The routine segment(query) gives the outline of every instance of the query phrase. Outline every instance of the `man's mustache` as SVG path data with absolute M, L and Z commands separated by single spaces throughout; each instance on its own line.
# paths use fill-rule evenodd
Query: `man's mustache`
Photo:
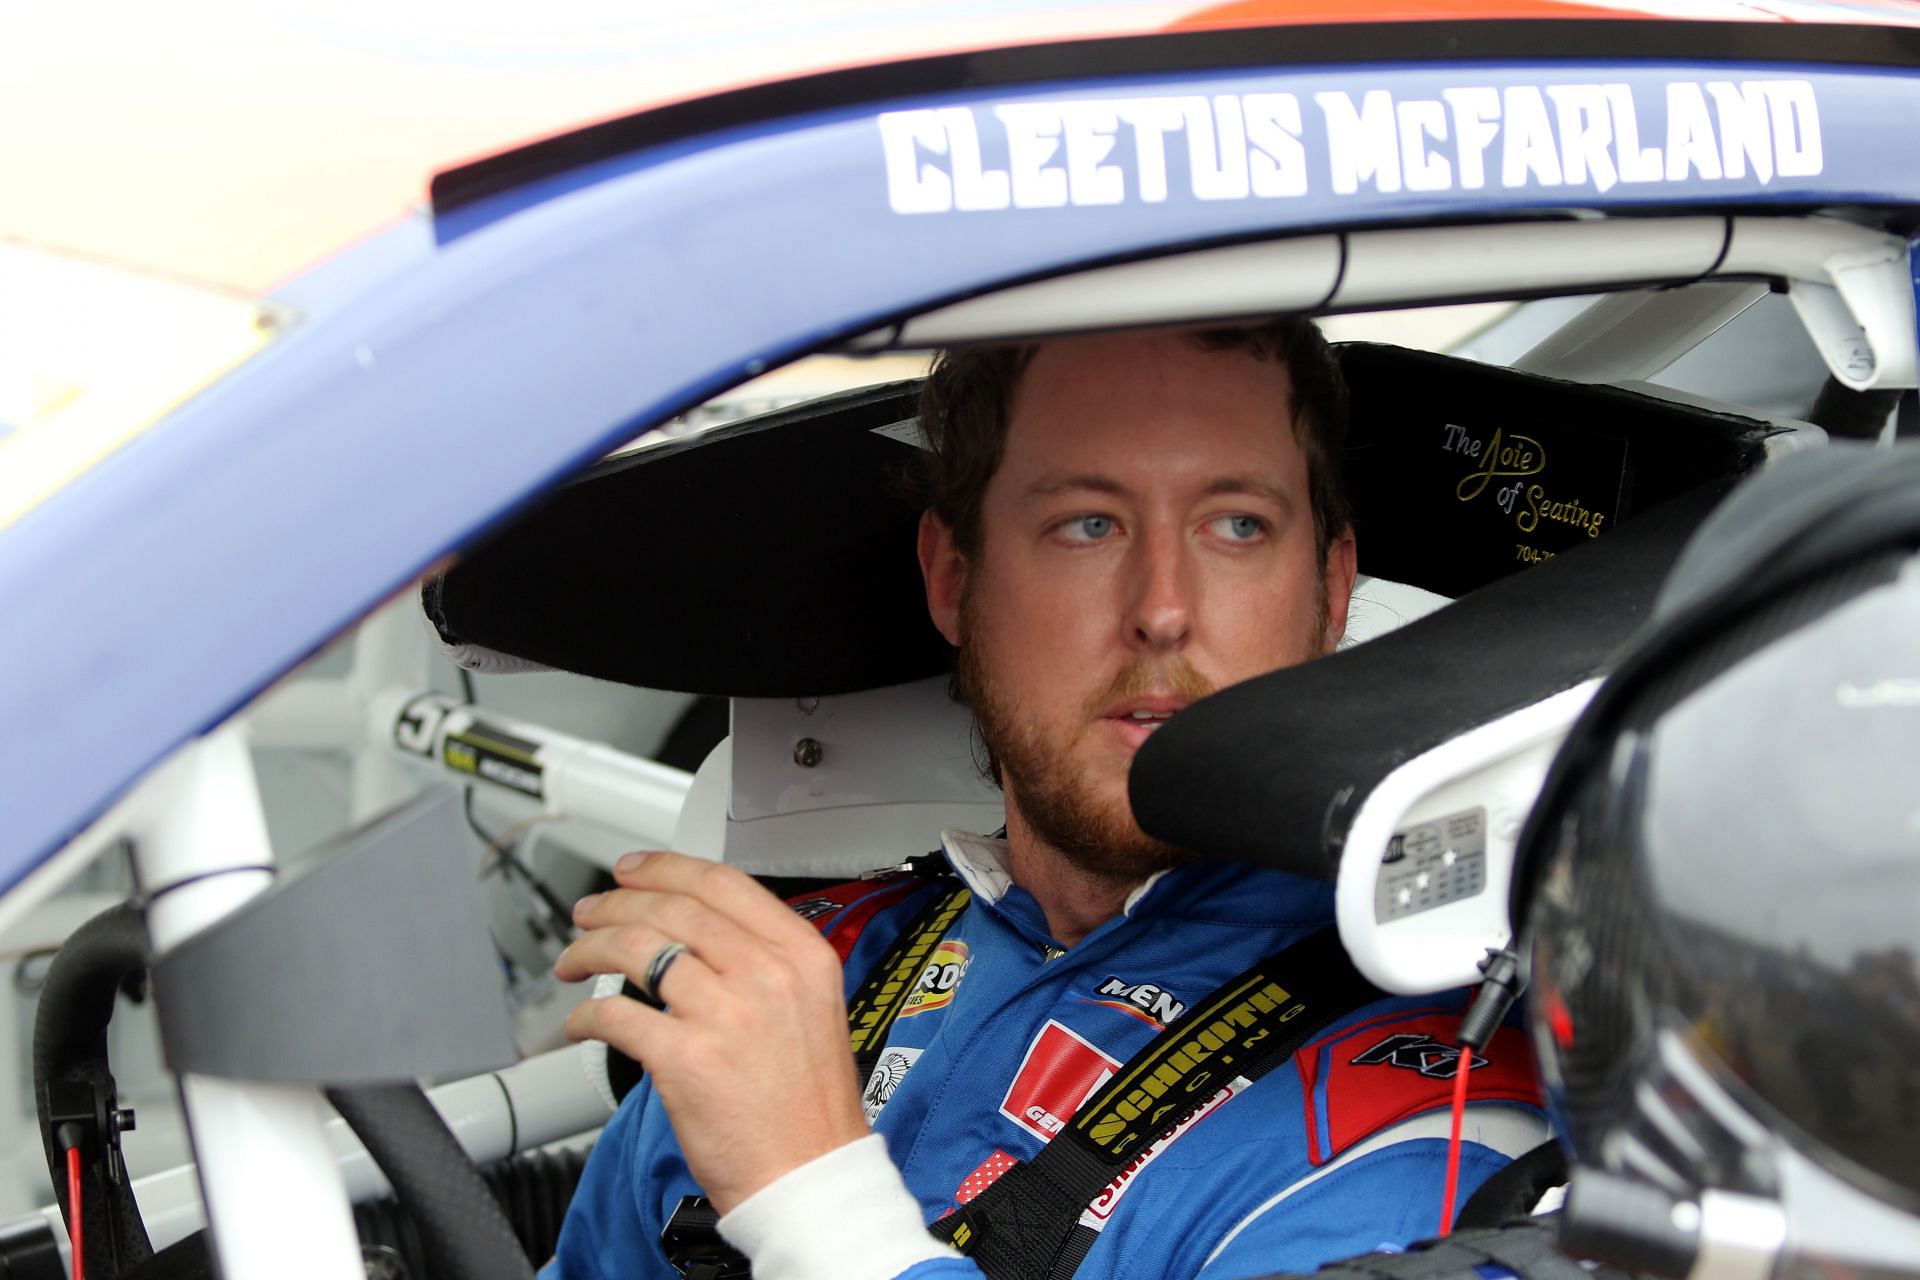
M 1217 686 L 1194 668 L 1183 656 L 1176 655 L 1156 660 L 1136 659 L 1119 672 L 1107 687 L 1087 701 L 1088 719 L 1099 719 L 1118 704 L 1149 696 L 1172 696 L 1189 703 L 1214 693 Z

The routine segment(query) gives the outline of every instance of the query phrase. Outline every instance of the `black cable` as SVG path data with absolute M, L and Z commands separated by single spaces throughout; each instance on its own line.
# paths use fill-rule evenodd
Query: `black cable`
M 463 801 L 463 813 L 469 829 L 489 852 L 491 856 L 478 873 L 480 879 L 501 868 L 505 861 L 502 839 L 485 830 L 480 824 L 474 811 L 475 788 L 471 783 L 464 788 Z
M 1517 957 L 1511 949 L 1489 949 L 1479 966 L 1484 978 L 1462 1022 L 1457 1038 L 1464 1051 L 1469 1053 L 1485 1046 L 1523 990 Z
M 520 876 L 523 881 L 539 898 L 549 913 L 549 922 L 556 937 L 563 942 L 570 942 L 577 934 L 571 922 L 571 909 L 558 895 L 547 882 L 516 856 L 502 849 L 499 854 L 502 865 Z
M 525 885 L 524 876 L 518 885 L 512 877 L 502 877 L 509 894 L 518 903 L 523 921 L 537 938 L 555 940 L 564 945 L 570 942 L 576 934 L 564 907 L 556 905 L 553 899 L 530 885 Z M 503 870 L 510 869 L 507 864 L 502 863 Z M 525 896 L 532 891 L 533 897 Z
M 571 922 L 571 909 L 548 883 L 510 850 L 502 836 L 489 835 L 479 824 L 473 813 L 473 789 L 468 787 L 465 799 L 464 811 L 470 828 L 493 855 L 479 873 L 480 879 L 497 871 L 515 874 L 538 898 L 548 914 L 547 932 L 563 943 L 570 942 L 577 934 Z
M 481 826 L 474 812 L 475 785 L 469 782 L 463 789 L 462 810 L 465 821 L 471 832 L 492 855 L 477 875 L 481 879 L 515 860 L 506 854 L 500 838 L 489 833 Z M 460 687 L 462 704 L 471 707 L 477 703 L 475 683 L 471 670 L 455 662 L 455 671 Z M 496 953 L 510 983 L 518 964 L 496 936 L 493 941 Z M 537 935 L 543 932 L 537 921 L 529 921 Z
M 463 815 L 471 831 L 493 855 L 479 873 L 482 878 L 499 868 L 517 874 L 523 882 L 543 903 L 549 914 L 547 933 L 563 943 L 571 942 L 576 933 L 571 923 L 571 909 L 550 886 L 508 847 L 503 836 L 492 835 L 481 826 L 474 812 L 475 785 L 469 782 L 463 791 Z M 472 671 L 455 663 L 464 705 L 477 705 L 476 687 Z
M 469 784 L 463 792 L 463 814 L 470 829 L 487 849 L 497 848 L 493 839 L 479 824 L 473 812 L 474 788 Z M 514 973 L 519 967 L 508 950 L 495 934 L 492 938 L 495 951 L 509 982 L 513 981 Z M 496 859 L 483 866 L 476 878 L 483 879 L 500 865 Z
M 214 870 L 187 875 L 170 881 L 152 890 L 141 894 L 130 900 L 130 904 L 138 911 L 142 913 L 162 896 L 204 881 L 235 872 L 265 872 L 271 876 L 277 873 L 277 869 L 272 863 L 257 863 L 222 867 Z
M 495 1072 L 491 1075 L 503 1097 L 503 1103 L 509 1119 L 510 1130 L 507 1150 L 510 1156 L 520 1151 L 517 1110 L 512 1094 L 499 1073 Z

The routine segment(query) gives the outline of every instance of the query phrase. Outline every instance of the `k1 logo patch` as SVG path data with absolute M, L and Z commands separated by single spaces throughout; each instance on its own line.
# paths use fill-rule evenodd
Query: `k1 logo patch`
M 1309 1101 L 1306 1109 L 1309 1162 L 1320 1167 L 1369 1137 L 1416 1115 L 1449 1107 L 1461 1051 L 1452 1038 L 1457 1034 L 1460 1014 L 1455 1010 L 1414 1010 L 1331 1033 L 1297 1051 L 1294 1060 Z M 1465 1080 L 1469 1105 L 1500 1101 L 1538 1108 L 1544 1102 L 1523 1032 L 1503 1025 L 1471 1060 Z
M 1429 1035 L 1402 1033 L 1388 1036 L 1349 1061 L 1355 1066 L 1386 1065 L 1416 1071 L 1425 1076 L 1438 1079 L 1451 1079 L 1455 1074 L 1461 1051 L 1459 1046 L 1445 1043 Z M 1470 1072 L 1490 1065 L 1488 1058 L 1474 1056 L 1469 1067 Z
M 841 909 L 842 904 L 831 899 L 818 897 L 789 903 L 793 910 L 802 920 L 813 921 Z

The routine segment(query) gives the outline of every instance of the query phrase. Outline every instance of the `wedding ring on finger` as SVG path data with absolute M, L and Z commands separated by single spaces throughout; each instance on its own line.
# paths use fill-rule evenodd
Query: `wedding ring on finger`
M 660 994 L 660 985 L 667 971 L 677 958 L 690 950 L 686 944 L 678 941 L 669 941 L 661 946 L 647 967 L 644 979 L 639 985 L 643 999 L 658 1008 L 664 1008 L 665 1003 Z

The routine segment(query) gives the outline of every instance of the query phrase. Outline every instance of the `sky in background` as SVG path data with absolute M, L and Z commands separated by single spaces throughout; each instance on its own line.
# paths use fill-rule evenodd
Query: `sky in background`
M 159 6 L 134 0 L 20 3 L 0 6 L 0 235 L 255 294 L 404 213 L 435 170 L 533 138 L 678 97 L 800 72 L 938 51 L 1058 38 L 1270 19 L 1376 21 L 1413 17 L 1582 16 L 1630 8 L 1680 17 L 1920 20 L 1914 0 L 784 0 L 546 0 L 188 0 Z
M 692 5 L 581 0 L 535 6 L 486 0 L 348 0 L 296 4 L 262 0 L 199 0 L 178 6 L 106 0 L 99 3 L 0 5 L 0 236 L 256 294 L 333 251 L 382 227 L 422 200 L 433 171 L 532 138 L 665 100 L 798 71 L 895 56 L 921 49 L 989 44 L 1069 33 L 1096 24 L 1115 31 L 1153 27 L 1192 5 L 1153 0 L 1035 5 L 1007 0 L 840 0 L 802 4 L 706 0 Z
M 433 173 L 523 142 L 674 99 L 805 72 L 939 51 L 1280 17 L 1296 21 L 1598 13 L 1593 0 L 707 0 L 691 4 L 610 0 L 187 0 L 166 6 L 125 0 L 62 3 L 0 3 L 0 450 L 0 524 L 260 346 L 275 324 L 255 303 L 277 285 L 420 206 Z M 1612 0 L 1677 16 L 1743 17 L 1920 14 L 1920 5 L 1883 0 Z M 1486 321 L 1471 311 L 1436 316 L 1436 331 L 1399 340 L 1443 347 Z

